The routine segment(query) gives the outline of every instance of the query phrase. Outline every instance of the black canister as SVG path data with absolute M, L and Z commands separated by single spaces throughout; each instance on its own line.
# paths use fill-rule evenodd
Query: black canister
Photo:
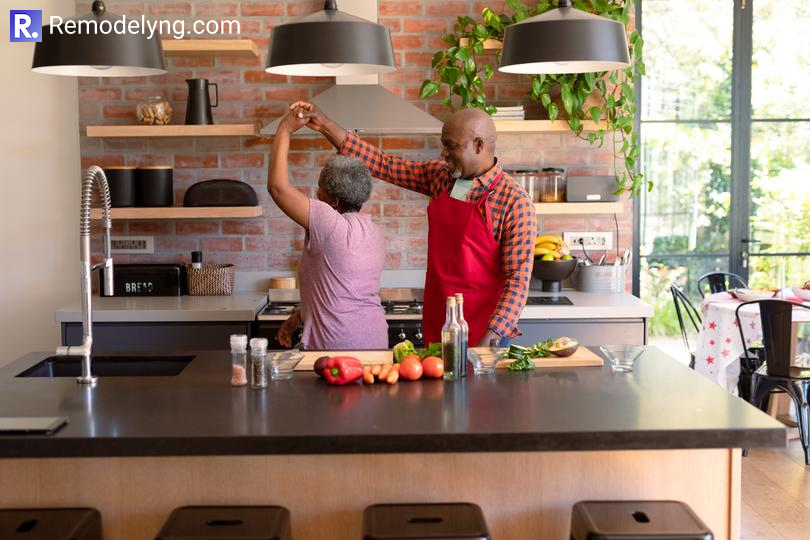
M 147 166 L 136 169 L 136 198 L 138 206 L 147 207 L 157 207 L 172 206 L 174 201 L 173 178 L 173 169 L 169 166 Z
M 109 185 L 111 207 L 131 207 L 136 206 L 135 180 L 136 174 L 136 168 L 133 166 L 108 166 L 103 168 Z

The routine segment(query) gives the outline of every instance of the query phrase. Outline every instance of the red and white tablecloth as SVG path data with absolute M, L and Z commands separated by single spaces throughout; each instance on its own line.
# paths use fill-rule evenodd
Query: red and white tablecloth
M 736 389 L 740 368 L 739 359 L 744 350 L 734 311 L 741 302 L 725 292 L 708 295 L 701 303 L 702 325 L 698 337 L 695 355 L 695 370 L 713 380 L 731 392 L 736 394 Z M 757 306 L 753 305 L 741 309 L 740 316 L 747 348 L 762 338 L 761 323 Z M 810 322 L 810 310 L 799 309 L 793 312 L 793 322 Z

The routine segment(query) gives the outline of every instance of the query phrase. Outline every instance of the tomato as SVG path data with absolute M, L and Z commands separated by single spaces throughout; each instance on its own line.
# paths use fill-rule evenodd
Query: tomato
M 442 378 L 444 369 L 443 362 L 441 358 L 434 356 L 428 356 L 421 362 L 425 378 Z
M 399 376 L 404 379 L 414 381 L 422 377 L 423 370 L 422 363 L 417 355 L 409 355 L 404 358 L 400 364 L 399 371 Z
M 421 362 L 421 358 L 416 354 L 410 354 L 405 356 L 404 356 L 400 362 L 400 364 L 406 362 L 404 361 L 409 360 L 413 361 L 414 359 Z

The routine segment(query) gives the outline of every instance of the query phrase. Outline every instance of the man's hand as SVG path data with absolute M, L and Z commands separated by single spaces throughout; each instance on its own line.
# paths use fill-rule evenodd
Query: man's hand
M 306 120 L 306 126 L 315 131 L 319 132 L 331 142 L 336 148 L 340 148 L 346 136 L 346 132 L 344 129 L 329 118 L 314 104 L 306 101 L 297 101 L 289 106 L 291 111 L 296 111 L 296 115 L 300 118 Z
M 320 110 L 318 106 L 312 103 L 304 101 L 297 101 L 289 106 L 290 110 L 298 115 L 300 119 L 305 119 L 307 127 L 316 131 L 322 132 L 327 122 L 331 120 Z
M 486 347 L 498 347 L 500 344 L 501 337 L 492 330 L 488 328 L 487 330 L 482 338 L 479 342 L 477 346 Z
M 277 333 L 277 340 L 280 345 L 286 348 L 292 348 L 292 335 L 298 328 L 300 324 L 300 317 L 299 312 L 295 312 L 282 324 Z
M 288 134 L 292 134 L 307 125 L 307 119 L 306 117 L 307 111 L 301 107 L 290 109 L 290 111 L 281 119 L 277 128 L 277 133 L 284 132 Z

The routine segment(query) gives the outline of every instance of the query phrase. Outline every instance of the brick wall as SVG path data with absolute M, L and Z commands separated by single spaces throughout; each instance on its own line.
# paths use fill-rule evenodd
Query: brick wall
M 241 270 L 294 271 L 303 239 L 303 231 L 284 216 L 270 199 L 265 188 L 267 157 L 271 138 L 89 138 L 81 136 L 82 165 L 173 165 L 176 203 L 181 205 L 184 192 L 192 184 L 205 179 L 224 178 L 243 180 L 254 187 L 265 210 L 262 218 L 241 220 L 147 221 L 115 222 L 115 234 L 154 235 L 155 254 L 117 257 L 119 262 L 149 262 L 188 261 L 190 250 L 203 250 L 207 262 L 233 262 Z M 171 57 L 167 59 L 168 74 L 152 78 L 79 79 L 79 109 L 82 135 L 87 124 L 133 124 L 135 107 L 140 98 L 161 93 L 171 101 L 174 111 L 172 123 L 184 123 L 187 78 L 202 77 L 219 84 L 220 107 L 214 109 L 215 123 L 243 123 L 257 121 L 264 125 L 281 115 L 291 101 L 315 96 L 332 84 L 332 79 L 277 76 L 264 72 L 269 31 L 284 21 L 319 10 L 323 0 L 292 0 L 287 2 L 245 1 L 107 0 L 107 9 L 113 13 L 173 20 L 240 20 L 241 37 L 255 40 L 261 52 L 261 59 L 218 57 Z M 382 78 L 384 87 L 441 118 L 449 113 L 439 99 L 420 103 L 417 95 L 421 81 L 433 75 L 430 65 L 431 54 L 445 46 L 439 37 L 451 29 L 457 14 L 477 15 L 485 5 L 498 9 L 503 2 L 472 2 L 457 0 L 379 0 L 379 22 L 391 28 L 398 69 Z M 371 199 L 364 208 L 387 233 L 387 269 L 421 269 L 426 265 L 426 198 L 377 181 Z M 611 174 L 614 165 L 610 148 L 596 149 L 568 133 L 500 134 L 497 153 L 503 164 L 531 163 L 542 166 L 567 166 L 570 174 Z M 290 156 L 292 180 L 313 197 L 319 169 L 334 151 L 323 138 L 295 138 Z M 386 136 L 368 138 L 383 148 L 412 159 L 437 157 L 440 144 L 437 136 Z M 539 217 L 539 229 L 550 233 L 568 230 L 614 230 L 613 216 L 560 217 Z M 526 77 L 498 73 L 487 89 L 491 98 L 502 104 L 528 103 Z M 631 247 L 632 216 L 629 203 L 620 220 L 620 248 Z M 88 1 L 77 2 L 77 14 L 87 11 Z M 101 244 L 94 244 L 94 252 L 100 253 Z

